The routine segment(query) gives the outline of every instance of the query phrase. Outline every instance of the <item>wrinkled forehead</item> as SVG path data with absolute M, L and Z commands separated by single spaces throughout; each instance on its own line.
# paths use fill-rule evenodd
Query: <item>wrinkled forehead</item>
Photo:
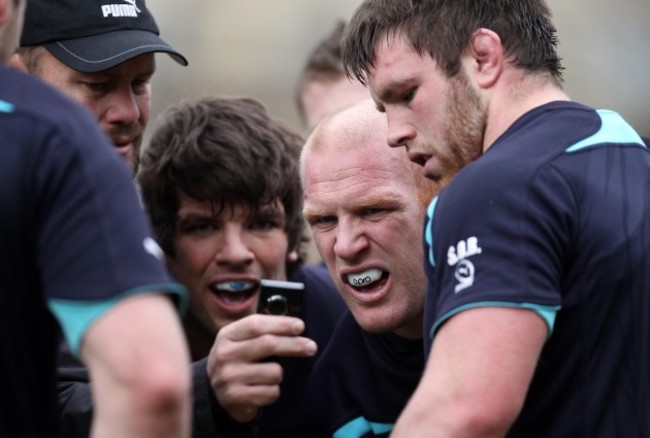
M 305 185 L 304 190 L 307 197 L 315 190 L 325 190 L 330 192 L 358 190 L 359 194 L 376 186 L 395 185 L 407 188 L 414 186 L 413 174 L 414 170 L 403 148 L 390 148 L 386 141 L 385 133 L 381 132 L 374 140 L 357 143 L 346 143 L 347 146 L 332 147 L 331 149 L 316 151 L 311 153 L 305 163 L 304 174 Z
M 370 212 L 407 211 L 416 217 L 421 209 L 417 194 L 417 189 L 411 174 L 400 169 L 389 161 L 373 159 L 357 163 L 351 162 L 347 165 L 337 165 L 327 166 L 323 173 L 315 173 L 305 186 L 305 198 L 303 206 L 303 214 L 310 223 L 316 218 L 335 216 L 357 216 L 364 217 Z

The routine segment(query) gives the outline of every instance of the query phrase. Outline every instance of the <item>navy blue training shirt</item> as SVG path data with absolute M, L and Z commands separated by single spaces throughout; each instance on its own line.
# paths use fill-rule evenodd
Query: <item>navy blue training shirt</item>
M 595 110 L 576 103 L 555 101 L 524 114 L 475 162 L 464 168 L 430 205 L 425 232 L 425 269 L 430 283 L 426 301 L 425 332 L 427 350 L 439 326 L 462 310 L 486 305 L 534 309 L 547 323 L 550 331 L 522 411 L 508 436 L 581 437 L 648 436 L 650 432 L 650 237 L 650 153 L 636 133 L 616 112 Z
M 60 329 L 53 315 L 57 317 L 70 345 L 77 351 L 88 326 L 122 297 L 144 291 L 167 291 L 184 297 L 184 289 L 171 281 L 158 257 L 159 249 L 151 237 L 149 226 L 139 205 L 129 170 L 118 158 L 97 124 L 83 108 L 31 76 L 0 67 L 0 228 L 0 380 L 4 401 L 0 416 L 0 437 L 56 437 L 55 355 Z

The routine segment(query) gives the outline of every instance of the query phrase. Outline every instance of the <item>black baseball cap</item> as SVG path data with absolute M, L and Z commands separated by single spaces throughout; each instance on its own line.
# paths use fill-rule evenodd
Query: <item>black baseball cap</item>
M 42 45 L 61 62 L 74 70 L 91 73 L 108 69 L 142 54 L 154 52 L 166 52 L 178 63 L 184 66 L 188 64 L 186 58 L 159 37 L 159 30 L 154 18 L 147 8 L 144 0 L 29 0 L 26 7 L 23 31 L 21 37 L 20 46 Z

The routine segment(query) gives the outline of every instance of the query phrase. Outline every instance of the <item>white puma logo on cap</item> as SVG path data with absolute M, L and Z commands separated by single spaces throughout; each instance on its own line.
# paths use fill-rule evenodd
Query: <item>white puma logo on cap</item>
M 136 0 L 122 0 L 129 4 L 109 4 L 101 6 L 103 16 L 106 17 L 112 16 L 113 17 L 138 17 L 138 13 L 141 13 L 140 9 L 136 5 Z
M 136 0 L 122 0 L 125 1 L 127 3 L 132 4 L 135 9 L 138 13 L 142 13 L 141 12 L 138 8 L 136 4 Z

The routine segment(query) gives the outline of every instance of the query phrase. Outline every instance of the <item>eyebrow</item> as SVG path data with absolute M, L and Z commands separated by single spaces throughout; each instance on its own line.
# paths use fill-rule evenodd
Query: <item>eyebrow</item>
M 319 218 L 326 216 L 327 215 L 321 214 L 320 214 L 314 211 L 315 212 L 307 211 L 303 211 L 303 218 L 308 222 L 311 220 Z
M 385 206 L 388 204 L 395 205 L 395 204 L 404 205 L 405 203 L 404 197 L 397 193 L 388 192 L 373 196 L 360 202 L 354 206 L 354 211 L 357 211 L 371 208 L 375 208 Z M 306 219 L 322 217 L 330 215 L 332 213 L 327 213 L 326 210 L 315 208 L 303 209 L 303 217 Z
M 376 97 L 375 101 L 378 106 L 383 102 L 387 101 L 391 99 L 394 93 L 393 92 L 389 87 L 386 87 L 381 90 L 381 93 L 377 94 Z
M 380 102 L 389 102 L 396 99 L 396 95 L 400 94 L 400 92 L 396 92 L 395 89 L 407 88 L 411 86 L 412 80 L 404 78 L 402 79 L 396 79 L 391 81 L 383 87 L 380 91 L 376 96 Z
M 208 212 L 202 212 L 191 210 L 193 211 L 180 211 L 180 209 L 177 213 L 177 221 L 181 222 L 182 221 L 211 218 L 214 216 Z
M 380 206 L 383 206 L 387 204 L 393 204 L 397 203 L 402 204 L 404 203 L 404 198 L 397 193 L 388 192 L 377 195 L 374 195 L 364 200 L 357 205 L 355 209 L 364 210 L 362 209 L 373 208 Z

